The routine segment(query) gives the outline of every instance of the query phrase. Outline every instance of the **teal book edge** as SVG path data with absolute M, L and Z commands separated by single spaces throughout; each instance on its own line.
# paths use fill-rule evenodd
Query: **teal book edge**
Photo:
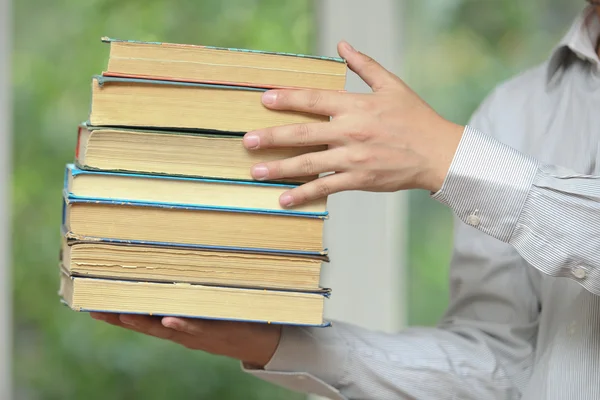
M 347 63 L 343 58 L 337 57 L 301 54 L 285 52 L 278 52 L 270 51 L 235 48 L 222 47 L 202 45 L 182 44 L 178 44 L 161 42 L 130 40 L 126 40 L 111 38 L 105 36 L 101 38 L 102 42 L 107 43 L 117 42 L 141 44 L 152 45 L 165 45 L 177 47 L 192 48 L 204 48 L 208 49 L 230 51 L 235 52 L 264 54 L 295 57 L 315 59 L 338 62 L 341 63 Z
M 67 200 L 71 202 L 96 202 L 125 205 L 124 204 L 161 207 L 191 209 L 231 212 L 239 212 L 261 214 L 272 214 L 301 217 L 327 219 L 329 215 L 327 211 L 320 213 L 315 213 L 302 211 L 249 208 L 236 208 L 205 204 L 173 203 L 164 203 L 124 199 L 76 196 L 69 189 L 69 177 L 75 178 L 81 175 L 100 175 L 150 179 L 163 180 L 177 180 L 201 183 L 217 183 L 227 185 L 237 185 L 281 188 L 282 190 L 297 187 L 293 185 L 247 181 L 218 180 L 218 179 L 185 177 L 162 175 L 139 174 L 112 172 L 83 170 L 72 164 L 67 164 L 65 169 L 64 180 L 64 195 Z
M 64 236 L 70 241 L 74 240 L 120 244 L 129 245 L 127 244 L 150 246 L 157 246 L 225 251 L 235 251 L 253 253 L 275 254 L 282 255 L 294 255 L 323 258 L 327 256 L 329 250 L 315 251 L 285 250 L 264 248 L 225 246 L 218 246 L 198 244 L 185 244 L 170 242 L 160 242 L 137 240 L 125 240 L 117 238 L 100 238 L 81 235 L 70 232 L 67 223 L 67 208 L 69 204 L 84 203 L 102 204 L 123 205 L 141 207 L 146 207 L 213 211 L 258 214 L 272 215 L 277 213 L 265 211 L 252 211 L 241 209 L 227 208 L 220 208 L 200 205 L 195 206 L 145 202 L 137 202 L 109 199 L 87 198 L 75 198 L 69 195 L 67 186 L 63 189 L 62 204 L 62 217 L 61 228 Z M 326 216 L 311 214 L 307 215 L 287 214 L 291 217 L 302 218 L 307 218 L 326 219 Z M 68 185 L 68 179 L 65 179 L 65 185 Z

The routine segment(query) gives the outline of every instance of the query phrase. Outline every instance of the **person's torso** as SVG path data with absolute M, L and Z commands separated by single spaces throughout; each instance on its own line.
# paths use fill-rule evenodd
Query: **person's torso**
M 546 83 L 545 66 L 532 70 L 513 80 L 505 89 L 504 98 L 509 99 L 493 122 L 493 130 L 498 139 L 543 163 L 565 167 L 582 174 L 600 175 L 600 75 L 584 63 L 573 63 L 560 77 L 554 87 Z M 600 399 L 600 297 L 589 293 L 577 283 L 567 278 L 553 278 L 542 275 L 531 267 L 541 305 L 541 311 L 533 372 L 523 394 L 523 400 L 539 400 Z

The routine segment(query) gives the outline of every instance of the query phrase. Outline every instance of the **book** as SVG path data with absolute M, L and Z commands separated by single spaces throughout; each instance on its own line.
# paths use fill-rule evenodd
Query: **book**
M 114 239 L 133 243 L 198 245 L 215 248 L 226 248 L 306 254 L 324 254 L 323 239 L 324 216 L 319 215 L 261 211 L 250 211 L 238 209 L 218 209 L 208 206 L 180 206 L 157 203 L 130 203 L 122 201 L 110 201 L 99 199 L 77 199 L 70 197 L 65 197 L 63 225 L 70 237 L 75 239 L 98 238 Z
M 88 126 L 84 124 L 79 127 L 75 161 L 82 169 L 93 170 L 117 171 L 178 176 L 189 176 L 236 180 L 253 180 L 250 172 L 252 166 L 258 163 L 290 158 L 312 152 L 325 150 L 327 146 L 304 146 L 249 151 L 243 146 L 242 136 L 210 133 L 163 131 Z M 314 179 L 318 176 L 306 176 L 277 180 L 280 182 L 303 183 Z
M 157 203 L 187 206 L 202 205 L 216 209 L 228 209 L 232 208 L 250 211 L 264 211 L 273 213 L 327 215 L 326 198 L 315 200 L 290 209 L 281 208 L 279 197 L 283 192 L 297 186 L 272 183 L 196 178 L 162 175 L 147 175 L 115 172 L 99 170 L 95 171 L 83 170 L 72 164 L 68 164 L 65 169 L 65 178 L 64 187 L 67 196 L 76 199 L 89 199 L 127 202 L 131 204 L 140 203 Z
M 300 325 L 327 326 L 323 318 L 324 302 L 328 293 L 309 293 L 238 288 L 229 288 L 188 284 L 170 283 L 139 282 L 93 278 L 73 277 L 62 271 L 59 294 L 63 301 L 73 310 L 84 312 L 101 312 L 147 314 L 161 316 L 177 316 L 184 317 Z
M 153 80 L 97 76 L 92 79 L 92 92 L 91 111 L 89 119 L 91 125 L 100 126 L 142 127 L 172 129 L 209 130 L 244 133 L 253 130 L 282 125 L 328 121 L 330 117 L 300 112 L 272 110 L 267 108 L 262 104 L 261 97 L 264 90 L 256 88 Z
M 61 252 L 61 263 L 68 274 L 74 276 L 143 281 L 191 283 L 232 287 L 242 287 L 276 289 L 291 289 L 299 291 L 320 291 L 319 282 L 322 263 L 329 261 L 326 256 L 303 256 L 295 254 L 278 254 L 238 251 L 223 251 L 188 247 L 145 245 L 107 242 L 103 241 L 85 241 L 69 240 L 64 236 Z
M 211 47 L 103 39 L 112 48 L 106 71 L 92 78 L 91 106 L 87 121 L 79 127 L 74 163 L 66 165 L 63 190 L 62 243 L 60 250 L 60 299 L 73 310 L 256 322 L 323 327 L 331 325 L 323 319 L 324 303 L 331 291 L 319 285 L 323 263 L 329 262 L 328 251 L 323 245 L 324 222 L 328 217 L 325 198 L 291 208 L 278 205 L 281 194 L 319 176 L 306 176 L 274 181 L 255 181 L 250 174 L 253 164 L 291 158 L 311 152 L 327 150 L 327 146 L 303 146 L 249 151 L 242 145 L 245 132 L 275 126 L 327 122 L 331 117 L 302 112 L 272 110 L 261 104 L 262 93 L 271 88 L 344 90 L 346 67 L 344 59 Z
M 105 37 L 101 39 L 110 45 L 110 50 L 108 63 L 104 76 L 121 76 L 140 77 L 191 82 L 229 83 L 235 85 L 271 88 L 276 87 L 295 87 L 338 90 L 344 89 L 347 66 L 343 59 L 335 57 L 328 57 L 206 46 L 112 39 Z

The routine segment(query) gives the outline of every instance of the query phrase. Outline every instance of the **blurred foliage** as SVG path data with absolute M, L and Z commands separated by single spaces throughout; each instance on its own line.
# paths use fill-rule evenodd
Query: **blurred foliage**
M 544 61 L 570 25 L 577 12 L 583 9 L 585 1 L 552 0 L 421 0 L 406 3 L 407 17 L 404 30 L 406 52 L 403 78 L 443 116 L 457 123 L 466 124 L 481 101 L 496 85 L 523 70 Z M 448 304 L 448 268 L 451 254 L 452 216 L 450 210 L 428 197 L 429 193 L 413 192 L 410 197 L 409 236 L 409 325 L 435 325 Z
M 312 0 L 85 0 L 58 0 L 50 1 L 20 0 L 14 2 L 16 29 L 13 60 L 15 113 L 13 205 L 13 250 L 15 365 L 17 399 L 223 399 L 291 399 L 300 397 L 241 373 L 238 362 L 187 350 L 178 346 L 111 327 L 61 307 L 57 300 L 60 203 L 64 163 L 72 161 L 77 124 L 88 116 L 90 77 L 104 69 L 108 48 L 98 40 L 104 35 L 120 38 L 202 44 L 305 53 L 313 52 L 314 32 Z M 584 2 L 564 0 L 422 0 L 407 3 L 404 27 L 405 53 L 404 79 L 445 117 L 464 124 L 484 96 L 500 81 L 544 59 Z M 447 304 L 447 270 L 451 247 L 451 212 L 419 192 L 411 193 L 409 314 L 410 324 L 434 325 Z
M 73 160 L 77 124 L 88 118 L 91 76 L 105 69 L 108 46 L 99 42 L 102 35 L 127 39 L 150 40 L 308 53 L 312 51 L 314 25 L 311 1 L 245 0 L 171 0 L 60 0 L 50 1 L 20 0 L 14 2 L 15 36 L 13 64 L 15 128 L 14 143 L 13 228 L 15 374 L 18 399 L 113 399 L 292 399 L 301 397 L 258 380 L 242 372 L 237 362 L 188 350 L 173 344 L 122 330 L 93 320 L 87 314 L 75 314 L 58 303 L 58 252 L 60 240 L 61 195 L 64 164 Z

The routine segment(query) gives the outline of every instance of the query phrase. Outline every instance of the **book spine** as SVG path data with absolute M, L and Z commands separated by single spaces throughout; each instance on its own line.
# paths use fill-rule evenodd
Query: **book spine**
M 75 159 L 78 160 L 80 155 L 79 152 L 81 141 L 81 134 L 83 127 L 81 126 L 78 127 L 76 144 L 75 153 Z
M 61 225 L 61 232 L 70 230 L 68 226 L 67 228 L 66 218 L 67 214 L 67 203 L 66 196 L 62 196 L 62 206 Z

